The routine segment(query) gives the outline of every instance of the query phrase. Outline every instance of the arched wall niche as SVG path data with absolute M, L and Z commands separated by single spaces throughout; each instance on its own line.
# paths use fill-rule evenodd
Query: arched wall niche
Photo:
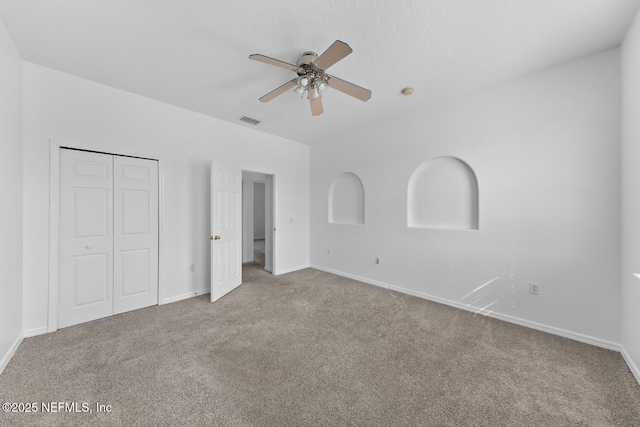
M 456 157 L 438 157 L 423 163 L 415 169 L 410 178 L 408 186 L 408 227 L 416 228 L 466 230 L 479 230 L 479 203 L 477 178 L 473 170 L 467 163 Z
M 332 182 L 329 189 L 329 210 L 328 215 L 329 219 L 329 223 L 344 224 L 364 224 L 365 217 L 364 206 L 365 197 L 363 184 L 358 176 L 350 172 L 339 174 Z

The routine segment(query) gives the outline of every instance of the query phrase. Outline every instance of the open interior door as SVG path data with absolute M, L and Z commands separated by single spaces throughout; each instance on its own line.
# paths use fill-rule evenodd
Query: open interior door
M 242 236 L 241 217 L 241 188 L 242 182 L 240 169 L 232 166 L 213 161 L 211 171 L 211 302 L 216 301 L 237 287 L 242 283 L 242 248 L 241 241 Z

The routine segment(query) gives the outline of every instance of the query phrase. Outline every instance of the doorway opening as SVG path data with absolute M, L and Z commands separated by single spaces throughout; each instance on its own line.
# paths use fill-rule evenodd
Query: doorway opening
M 250 171 L 242 171 L 242 227 L 243 263 L 256 263 L 263 266 L 264 270 L 273 273 L 275 267 L 274 246 L 275 235 L 274 218 L 274 183 L 275 179 L 274 175 Z

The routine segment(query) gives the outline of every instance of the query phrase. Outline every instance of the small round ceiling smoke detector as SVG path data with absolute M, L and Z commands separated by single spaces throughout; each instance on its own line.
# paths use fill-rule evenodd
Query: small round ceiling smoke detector
M 414 88 L 409 86 L 402 89 L 401 92 L 403 95 L 407 96 L 411 95 L 414 91 Z

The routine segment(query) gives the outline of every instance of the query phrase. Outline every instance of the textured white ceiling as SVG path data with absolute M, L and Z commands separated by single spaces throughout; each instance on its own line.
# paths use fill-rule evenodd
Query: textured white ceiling
M 0 0 L 0 16 L 25 60 L 249 127 L 237 119 L 244 115 L 263 121 L 255 129 L 310 144 L 384 120 L 391 119 L 479 88 L 618 45 L 640 4 L 640 0 L 331 0 L 315 1 L 293 0 L 262 1 L 162 0 Z M 312 118 L 308 103 L 290 91 L 268 103 L 259 103 L 258 98 L 295 76 L 293 72 L 249 60 L 249 54 L 258 53 L 293 63 L 307 49 L 320 53 L 338 38 L 352 46 L 353 53 L 332 67 L 329 73 L 372 90 L 372 100 L 364 103 L 334 90 L 324 94 L 324 115 Z M 407 98 L 399 93 L 407 84 L 416 87 L 413 95 Z

